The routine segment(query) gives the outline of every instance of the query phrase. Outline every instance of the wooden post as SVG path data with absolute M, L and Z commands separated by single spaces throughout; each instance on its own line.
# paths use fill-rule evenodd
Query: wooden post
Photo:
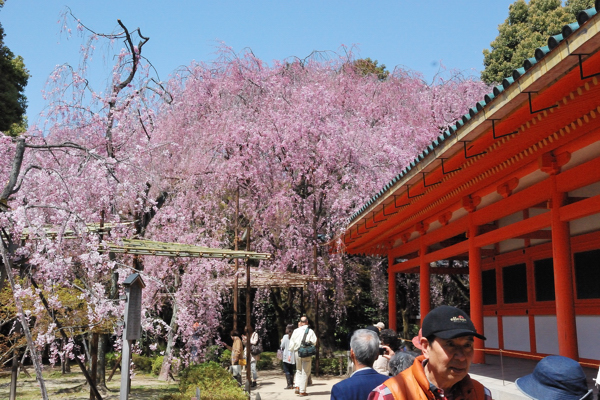
M 130 371 L 131 349 L 132 342 L 140 338 L 141 334 L 141 310 L 142 290 L 145 285 L 138 273 L 130 274 L 123 284 L 125 287 L 125 300 L 126 300 L 124 321 L 123 334 L 122 354 L 121 377 L 121 383 L 120 400 L 127 400 L 130 390 Z
M 122 350 L 121 361 L 122 359 L 121 370 L 120 398 L 120 400 L 127 400 L 130 390 L 130 370 L 131 348 L 131 342 L 123 336 Z
M 554 268 L 555 298 L 559 350 L 560 355 L 579 361 L 574 299 L 574 285 L 571 256 L 570 222 L 563 222 L 560 218 L 560 208 L 567 203 L 567 194 L 559 190 L 557 182 L 557 175 L 561 172 L 561 168 L 570 161 L 572 155 L 568 152 L 557 154 L 550 152 L 542 155 L 538 160 L 539 169 L 548 174 L 551 185 L 551 199 L 550 203 L 553 261 Z
M 551 205 L 551 221 L 553 261 L 554 269 L 555 295 L 556 312 L 558 336 L 559 354 L 579 361 L 576 323 L 574 301 L 573 278 L 571 256 L 570 231 L 569 222 L 564 222 L 560 220 L 560 207 L 566 204 L 567 194 L 558 191 L 556 183 L 556 175 L 551 176 L 553 191 Z
M 420 263 L 420 307 L 421 323 L 430 310 L 431 308 L 430 283 L 430 266 L 429 262 L 425 262 L 425 256 L 428 250 L 428 249 L 424 242 L 423 237 L 426 233 L 428 227 L 423 223 L 417 224 L 417 230 L 420 235 L 419 239 L 420 243 L 420 249 L 419 253 Z
M 317 216 L 316 218 L 317 211 L 316 200 L 313 200 L 313 219 L 312 223 L 313 233 L 313 267 L 315 276 L 318 276 L 318 254 L 317 243 L 318 239 L 317 226 Z M 315 332 L 317 339 L 316 347 L 315 366 L 315 375 L 318 376 L 319 374 L 320 368 L 319 349 L 320 351 L 319 328 L 319 294 L 315 289 Z M 316 286 L 319 283 L 315 283 Z
M 394 258 L 388 254 L 388 310 L 389 328 L 395 331 L 397 330 L 397 314 L 396 291 L 396 274 L 390 271 L 394 262 Z
M 239 260 L 237 257 L 235 260 L 235 274 L 233 292 L 233 330 L 237 331 L 238 325 L 238 316 L 239 298 L 238 300 L 239 293 L 238 280 Z M 236 209 L 234 237 L 234 248 L 236 251 L 240 248 L 238 247 L 239 235 L 239 184 L 236 191 Z
M 478 226 L 473 224 L 472 212 L 469 215 L 469 279 L 470 305 L 470 315 L 477 332 L 483 334 L 483 299 L 482 280 L 481 257 L 481 248 L 474 245 L 474 240 L 478 233 Z M 476 350 L 472 362 L 481 364 L 485 363 L 485 353 L 481 350 Z M 484 341 L 475 337 L 475 349 L 484 349 Z
M 477 332 L 483 334 L 483 301 L 482 280 L 481 257 L 481 248 L 475 245 L 475 239 L 479 232 L 479 228 L 475 223 L 473 215 L 482 198 L 478 196 L 469 196 L 462 199 L 463 206 L 468 213 L 468 226 L 467 237 L 468 235 L 469 279 L 470 307 L 470 317 L 475 327 Z M 476 350 L 473 359 L 473 363 L 485 363 L 485 353 L 481 350 Z M 484 343 L 481 339 L 475 338 L 474 344 L 476 349 L 484 349 Z
M 250 342 L 251 338 L 250 330 L 249 328 L 251 324 L 251 286 L 250 269 L 251 271 L 249 260 L 246 260 L 246 351 L 246 375 L 247 383 L 251 383 L 251 344 Z M 246 251 L 250 252 L 250 224 L 247 228 L 246 247 Z

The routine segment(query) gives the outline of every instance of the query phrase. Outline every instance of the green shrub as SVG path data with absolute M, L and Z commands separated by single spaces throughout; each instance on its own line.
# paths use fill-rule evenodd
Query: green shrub
M 228 371 L 215 362 L 209 362 L 189 366 L 182 371 L 180 376 L 181 380 L 179 385 L 180 395 L 168 400 L 188 399 L 195 396 L 196 388 L 200 388 L 202 400 L 246 400 L 246 395 L 235 380 Z
M 345 356 L 343 357 L 321 358 L 319 359 L 320 373 L 327 375 L 340 375 L 340 361 L 341 363 L 341 369 L 342 373 L 345 373 L 347 368 L 347 357 Z M 314 367 L 314 358 L 313 360 L 313 369 Z
M 157 356 L 154 360 L 152 364 L 152 372 L 153 374 L 158 376 L 160 373 L 161 368 L 164 360 L 164 356 Z
M 107 369 L 112 369 L 117 359 L 119 358 L 120 354 L 118 353 L 111 352 L 105 354 L 106 366 Z
M 280 364 L 279 360 L 277 360 L 276 355 L 276 353 L 272 352 L 263 352 L 260 356 L 260 360 L 257 361 L 257 370 L 271 370 L 276 369 L 279 364 Z
M 150 373 L 152 372 L 153 364 L 153 359 L 150 357 L 148 357 L 133 353 L 132 357 L 135 367 L 136 370 L 141 371 L 146 373 Z
M 225 349 L 222 353 L 219 359 L 220 362 L 222 366 L 227 366 L 231 365 L 231 352 L 229 349 Z

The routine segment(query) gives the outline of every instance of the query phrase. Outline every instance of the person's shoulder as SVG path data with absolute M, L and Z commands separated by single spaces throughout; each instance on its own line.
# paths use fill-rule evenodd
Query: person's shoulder
M 345 391 L 347 386 L 352 384 L 351 380 L 352 376 L 342 380 L 333 385 L 332 388 L 331 393 L 332 395 L 338 393 L 343 392 Z
M 385 375 L 375 370 L 372 370 L 371 376 L 370 379 L 378 385 L 382 384 L 387 381 L 390 377 L 391 376 Z

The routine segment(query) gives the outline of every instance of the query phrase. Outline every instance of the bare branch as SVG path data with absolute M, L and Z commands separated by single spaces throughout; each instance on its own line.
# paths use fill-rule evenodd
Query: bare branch
M 98 160 L 104 160 L 104 157 L 96 153 L 85 147 L 75 143 L 71 142 L 64 142 L 59 144 L 50 144 L 40 145 L 26 144 L 25 147 L 29 148 L 45 150 L 67 148 L 71 148 L 83 151 L 88 154 L 92 157 Z
M 18 192 L 20 189 L 25 178 L 27 174 L 30 170 L 35 169 L 42 170 L 40 169 L 43 169 L 36 165 L 30 165 L 25 171 L 21 177 L 21 178 L 18 184 L 11 192 L 10 194 L 14 194 Z
M 124 29 L 125 36 L 131 52 L 132 54 L 132 69 L 128 77 L 124 81 L 120 83 L 117 87 L 119 91 L 128 85 L 132 80 L 135 75 L 139 61 L 138 57 L 141 53 L 142 46 L 149 41 L 149 37 L 144 37 L 141 33 L 140 29 L 138 27 L 136 30 L 138 34 L 143 40 L 139 42 L 136 53 L 131 36 L 128 30 L 119 18 L 117 21 L 120 26 Z

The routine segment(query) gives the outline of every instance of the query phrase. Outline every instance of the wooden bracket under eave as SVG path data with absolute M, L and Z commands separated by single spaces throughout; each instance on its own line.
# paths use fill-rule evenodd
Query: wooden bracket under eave
M 571 152 L 565 152 L 558 154 L 554 154 L 554 152 L 549 152 L 544 154 L 538 158 L 538 164 L 541 171 L 546 173 L 550 175 L 555 175 L 560 172 L 562 166 L 566 165 L 570 161 L 571 157 Z

